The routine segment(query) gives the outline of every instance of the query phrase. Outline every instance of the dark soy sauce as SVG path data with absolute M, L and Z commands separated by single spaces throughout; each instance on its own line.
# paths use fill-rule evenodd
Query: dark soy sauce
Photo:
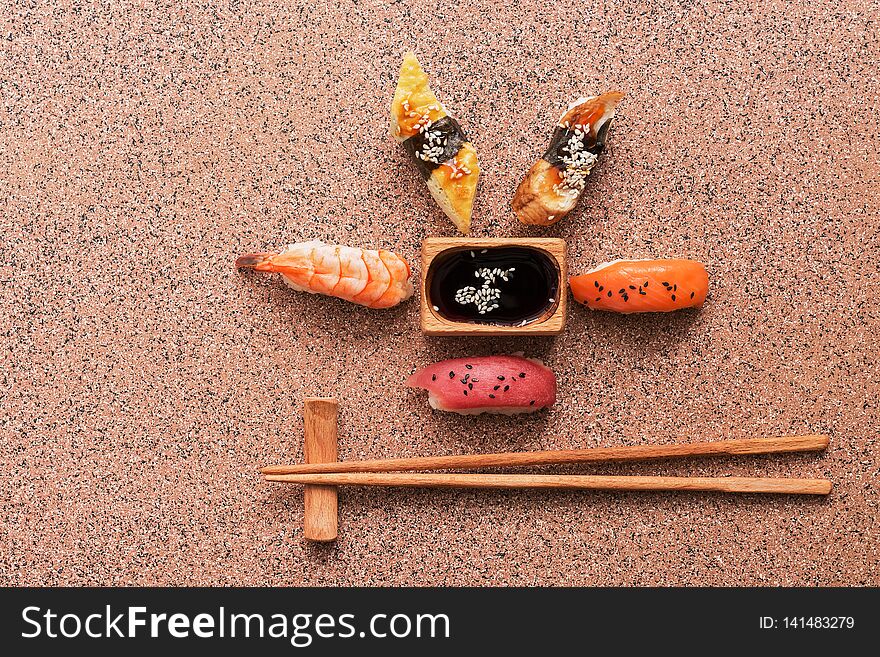
M 513 326 L 535 321 L 543 316 L 558 303 L 560 273 L 555 262 L 547 253 L 535 248 L 514 246 L 451 250 L 440 254 L 433 260 L 428 275 L 428 288 L 429 302 L 440 316 L 449 321 Z M 482 269 L 507 271 L 507 281 L 497 274 L 493 281 L 474 274 Z M 488 301 L 462 302 L 473 297 L 473 291 L 460 292 L 467 289 L 480 290 L 484 287 L 495 288 L 484 293 L 482 298 L 491 297 Z M 478 311 L 480 307 L 487 311 L 482 314 Z

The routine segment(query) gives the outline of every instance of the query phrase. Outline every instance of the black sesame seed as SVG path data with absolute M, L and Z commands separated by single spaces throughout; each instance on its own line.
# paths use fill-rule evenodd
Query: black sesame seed
M 598 281 L 594 281 L 594 285 L 597 289 L 599 286 L 599 285 Z
M 520 378 L 524 378 L 526 377 L 526 373 L 522 372 L 519 375 Z
M 436 374 L 433 374 L 432 377 L 432 381 L 436 381 Z
M 472 365 L 468 364 L 465 365 L 466 369 L 472 369 Z
M 649 281 L 645 281 L 644 286 L 644 287 L 648 287 Z
M 505 385 L 504 390 L 505 392 L 508 391 L 510 386 L 509 385 Z
M 498 375 L 497 378 L 498 380 L 503 381 L 506 379 L 504 378 L 506 377 Z
M 501 386 L 499 385 L 495 385 L 492 389 L 497 391 Z
M 466 397 L 468 394 L 468 390 L 463 390 L 463 393 Z
M 456 376 L 455 375 L 454 371 L 450 371 L 449 374 L 449 378 L 452 379 Z
M 479 382 L 479 379 L 475 378 L 473 378 L 470 380 L 474 383 Z
M 677 285 L 676 283 L 673 287 L 673 290 L 676 291 L 677 291 Z
M 621 288 L 619 291 L 619 294 L 624 294 L 626 289 L 625 288 Z
M 468 384 L 468 389 L 472 390 L 473 388 L 473 384 L 471 383 Z
M 612 292 L 610 291 L 608 291 L 607 296 L 610 297 L 612 296 Z
M 493 399 L 495 398 L 495 395 L 490 393 L 488 396 Z
M 671 295 L 671 300 L 674 302 L 676 299 L 676 295 L 674 294 Z
M 696 293 L 692 292 L 690 294 L 690 298 L 694 298 L 694 294 Z
M 600 292 L 604 291 L 604 286 L 600 286 L 599 289 Z
M 629 285 L 629 289 L 634 290 L 636 289 L 636 286 L 632 285 Z
M 597 302 L 599 302 L 601 299 L 601 297 L 598 297 L 594 300 Z
M 530 406 L 533 406 L 535 404 L 535 400 L 531 400 L 530 402 Z
M 663 285 L 667 287 L 669 287 L 669 283 L 667 282 L 662 282 L 662 286 Z

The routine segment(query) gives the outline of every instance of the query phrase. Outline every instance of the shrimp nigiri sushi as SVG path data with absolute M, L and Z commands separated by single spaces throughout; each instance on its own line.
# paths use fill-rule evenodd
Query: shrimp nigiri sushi
M 429 405 L 435 409 L 469 415 L 485 413 L 509 414 L 531 413 L 553 405 L 556 397 L 556 378 L 552 371 L 540 361 L 515 354 L 445 360 L 418 370 L 407 379 L 406 386 L 428 390 Z
M 685 308 L 702 306 L 708 293 L 708 276 L 704 265 L 697 261 L 684 259 L 668 259 L 664 260 L 620 260 L 600 265 L 591 271 L 579 276 L 571 277 L 569 283 L 576 300 L 592 309 L 623 313 L 668 312 Z
M 410 297 L 415 289 L 409 279 L 411 273 L 408 263 L 395 253 L 385 250 L 371 250 L 326 244 L 320 241 L 310 241 L 290 245 L 280 253 L 255 253 L 243 255 L 236 260 L 236 268 L 249 268 L 259 271 L 280 273 L 287 284 L 295 290 L 332 296 L 372 308 L 385 308 L 395 306 Z
M 584 191 L 586 180 L 604 149 L 609 129 L 613 120 L 615 109 L 624 94 L 618 91 L 611 91 L 596 97 L 578 99 L 572 103 L 560 118 L 552 136 L 550 145 L 541 159 L 533 165 L 517 189 L 511 207 L 522 223 L 548 226 L 558 221 L 571 211 Z

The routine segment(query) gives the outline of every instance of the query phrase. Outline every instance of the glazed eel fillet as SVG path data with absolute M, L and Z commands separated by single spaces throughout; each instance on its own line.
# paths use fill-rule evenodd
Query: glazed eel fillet
M 608 132 L 614 116 L 615 108 L 624 95 L 616 90 L 596 97 L 578 99 L 572 103 L 560 119 L 553 133 L 550 145 L 541 159 L 533 165 L 517 189 L 511 207 L 522 223 L 548 226 L 560 220 L 573 209 L 584 190 L 587 178 L 605 147 Z

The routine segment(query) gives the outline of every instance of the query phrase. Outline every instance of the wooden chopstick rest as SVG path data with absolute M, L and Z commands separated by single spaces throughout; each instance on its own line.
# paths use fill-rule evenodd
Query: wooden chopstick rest
M 304 455 L 307 463 L 335 463 L 337 459 L 337 428 L 338 402 L 332 398 L 307 398 L 304 403 Z M 328 542 L 336 540 L 338 531 L 338 507 L 337 488 L 332 485 L 306 485 L 304 489 L 304 522 L 303 531 L 305 539 L 313 541 Z

